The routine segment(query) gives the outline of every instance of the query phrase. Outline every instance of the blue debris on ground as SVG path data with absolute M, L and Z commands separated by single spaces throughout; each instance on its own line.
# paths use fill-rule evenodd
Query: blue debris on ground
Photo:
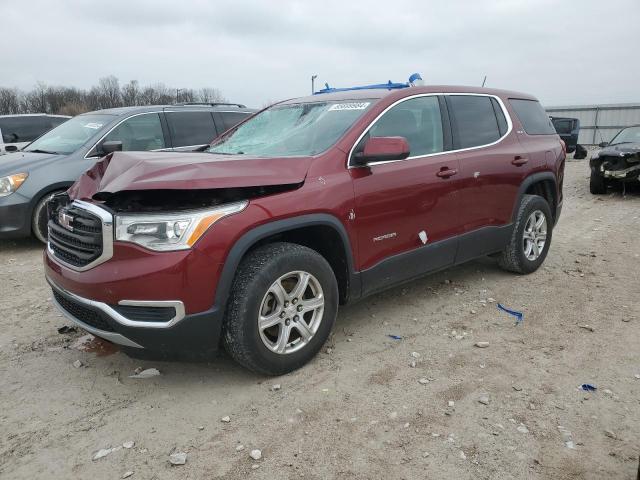
M 516 318 L 516 324 L 520 324 L 523 321 L 524 315 L 523 313 L 515 310 L 510 309 L 499 303 L 498 302 L 497 307 L 498 309 L 503 311 L 511 315 Z

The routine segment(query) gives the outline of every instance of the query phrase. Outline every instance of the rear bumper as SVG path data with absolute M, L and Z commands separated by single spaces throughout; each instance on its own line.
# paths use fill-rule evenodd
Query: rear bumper
M 26 237 L 31 234 L 30 207 L 29 200 L 17 192 L 5 197 L 0 197 L 0 239 Z
M 207 311 L 195 314 L 187 315 L 177 307 L 174 316 L 162 325 L 158 322 L 149 322 L 123 315 L 117 311 L 118 305 L 113 305 L 83 297 L 66 290 L 47 277 L 53 291 L 53 302 L 64 315 L 75 324 L 98 337 L 126 347 L 145 349 L 155 352 L 196 355 L 206 355 L 218 349 L 222 320 L 222 312 L 215 307 Z M 122 301 L 118 304 L 128 306 L 137 305 L 141 307 L 151 302 Z M 172 302 L 176 307 L 182 302 Z

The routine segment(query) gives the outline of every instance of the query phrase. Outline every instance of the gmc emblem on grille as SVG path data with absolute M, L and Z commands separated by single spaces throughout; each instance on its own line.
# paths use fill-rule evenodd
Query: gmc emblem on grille
M 63 227 L 68 230 L 73 231 L 73 226 L 72 224 L 74 217 L 66 213 L 65 211 L 61 210 L 58 214 L 58 223 Z

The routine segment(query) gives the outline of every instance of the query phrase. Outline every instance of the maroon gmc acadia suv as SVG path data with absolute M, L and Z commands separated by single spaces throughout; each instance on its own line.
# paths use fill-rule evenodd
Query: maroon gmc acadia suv
M 129 354 L 143 348 L 150 352 L 208 354 L 222 344 L 236 361 L 258 373 L 278 375 L 301 367 L 318 352 L 329 335 L 339 306 L 417 277 L 485 255 L 493 255 L 505 270 L 522 274 L 534 272 L 545 259 L 561 209 L 565 149 L 544 110 L 534 97 L 518 92 L 455 86 L 415 86 L 411 83 L 323 90 L 309 97 L 284 101 L 263 110 L 228 131 L 201 153 L 149 152 L 111 152 L 67 190 L 49 203 L 49 243 L 43 260 L 56 304 L 73 322 L 95 335 L 123 346 Z

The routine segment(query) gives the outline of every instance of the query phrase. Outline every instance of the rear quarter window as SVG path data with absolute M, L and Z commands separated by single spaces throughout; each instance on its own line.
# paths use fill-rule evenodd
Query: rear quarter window
M 486 96 L 466 95 L 450 95 L 449 99 L 453 112 L 453 120 L 456 128 L 457 136 L 457 148 L 468 148 L 490 144 L 496 141 L 502 136 L 500 131 L 501 129 L 490 97 Z M 506 120 L 503 119 L 505 124 L 504 128 L 506 129 Z
M 556 134 L 556 131 L 549 117 L 539 102 L 534 100 L 516 99 L 508 99 L 511 105 L 515 111 L 526 133 L 530 135 L 545 135 Z

